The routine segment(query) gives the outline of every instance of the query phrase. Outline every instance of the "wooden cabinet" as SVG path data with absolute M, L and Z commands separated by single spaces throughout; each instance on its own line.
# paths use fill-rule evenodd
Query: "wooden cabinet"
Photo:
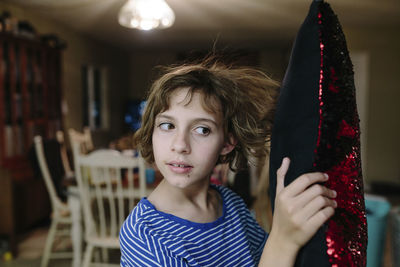
M 0 32 L 0 181 L 1 187 L 0 204 L 4 200 L 6 204 L 0 206 L 0 216 L 4 218 L 4 222 L 10 222 L 5 226 L 0 223 L 0 234 L 8 234 L 15 253 L 15 235 L 24 231 L 39 221 L 44 219 L 49 215 L 50 209 L 48 197 L 42 179 L 34 176 L 28 153 L 32 147 L 34 136 L 39 134 L 45 138 L 54 138 L 56 131 L 61 129 L 62 124 L 61 105 L 61 69 L 62 51 L 42 42 L 38 38 L 34 40 L 12 35 L 11 33 Z
M 32 144 L 33 137 L 36 133 L 46 137 L 54 137 L 55 131 L 61 128 L 61 76 L 61 51 L 47 46 L 38 41 L 15 37 L 9 34 L 4 33 L 0 35 L 0 61 L 1 65 L 0 78 L 0 127 L 2 127 L 0 138 L 0 165 L 13 167 L 24 157 Z

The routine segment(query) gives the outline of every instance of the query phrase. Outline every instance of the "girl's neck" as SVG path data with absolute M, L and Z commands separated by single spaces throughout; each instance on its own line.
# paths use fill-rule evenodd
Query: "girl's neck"
M 217 191 L 210 187 L 209 181 L 200 184 L 194 185 L 189 188 L 178 188 L 171 185 L 164 179 L 150 195 L 148 199 L 156 208 L 157 210 L 174 215 L 181 218 L 189 220 L 194 222 L 205 223 L 214 221 L 222 215 L 222 200 L 219 193 Z

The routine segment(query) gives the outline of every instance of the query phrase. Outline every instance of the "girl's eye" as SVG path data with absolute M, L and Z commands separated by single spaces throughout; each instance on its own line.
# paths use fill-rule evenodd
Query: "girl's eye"
M 170 130 L 174 128 L 174 125 L 171 123 L 160 123 L 158 127 L 162 130 Z
M 194 130 L 199 134 L 204 135 L 208 135 L 211 131 L 209 128 L 200 126 L 201 127 L 198 127 Z

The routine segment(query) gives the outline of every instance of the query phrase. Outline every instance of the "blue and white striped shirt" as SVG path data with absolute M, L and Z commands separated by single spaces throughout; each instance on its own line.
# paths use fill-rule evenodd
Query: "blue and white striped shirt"
M 168 214 L 158 211 L 146 198 L 142 199 L 127 218 L 122 227 L 120 232 L 121 266 L 222 266 L 256 266 L 259 261 L 268 235 L 257 223 L 251 215 L 242 199 L 232 191 L 222 186 L 213 186 L 221 195 L 223 202 L 223 215 L 214 222 L 206 223 L 196 223 Z

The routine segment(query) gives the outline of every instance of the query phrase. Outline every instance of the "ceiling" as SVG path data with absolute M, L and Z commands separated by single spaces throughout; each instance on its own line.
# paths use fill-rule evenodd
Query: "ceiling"
M 169 29 L 149 31 L 142 31 L 121 27 L 117 21 L 117 16 L 120 9 L 127 0 L 5 0 L 27 9 L 31 12 L 58 22 L 73 30 L 124 49 L 151 48 L 164 48 L 171 49 L 176 46 L 190 45 L 195 46 L 211 46 L 214 42 L 248 46 L 276 41 L 292 40 L 305 15 L 312 0 L 165 0 L 175 12 L 176 17 L 175 24 Z M 373 27 L 391 25 L 400 25 L 400 0 L 330 0 L 329 2 L 339 18 L 343 27 Z

